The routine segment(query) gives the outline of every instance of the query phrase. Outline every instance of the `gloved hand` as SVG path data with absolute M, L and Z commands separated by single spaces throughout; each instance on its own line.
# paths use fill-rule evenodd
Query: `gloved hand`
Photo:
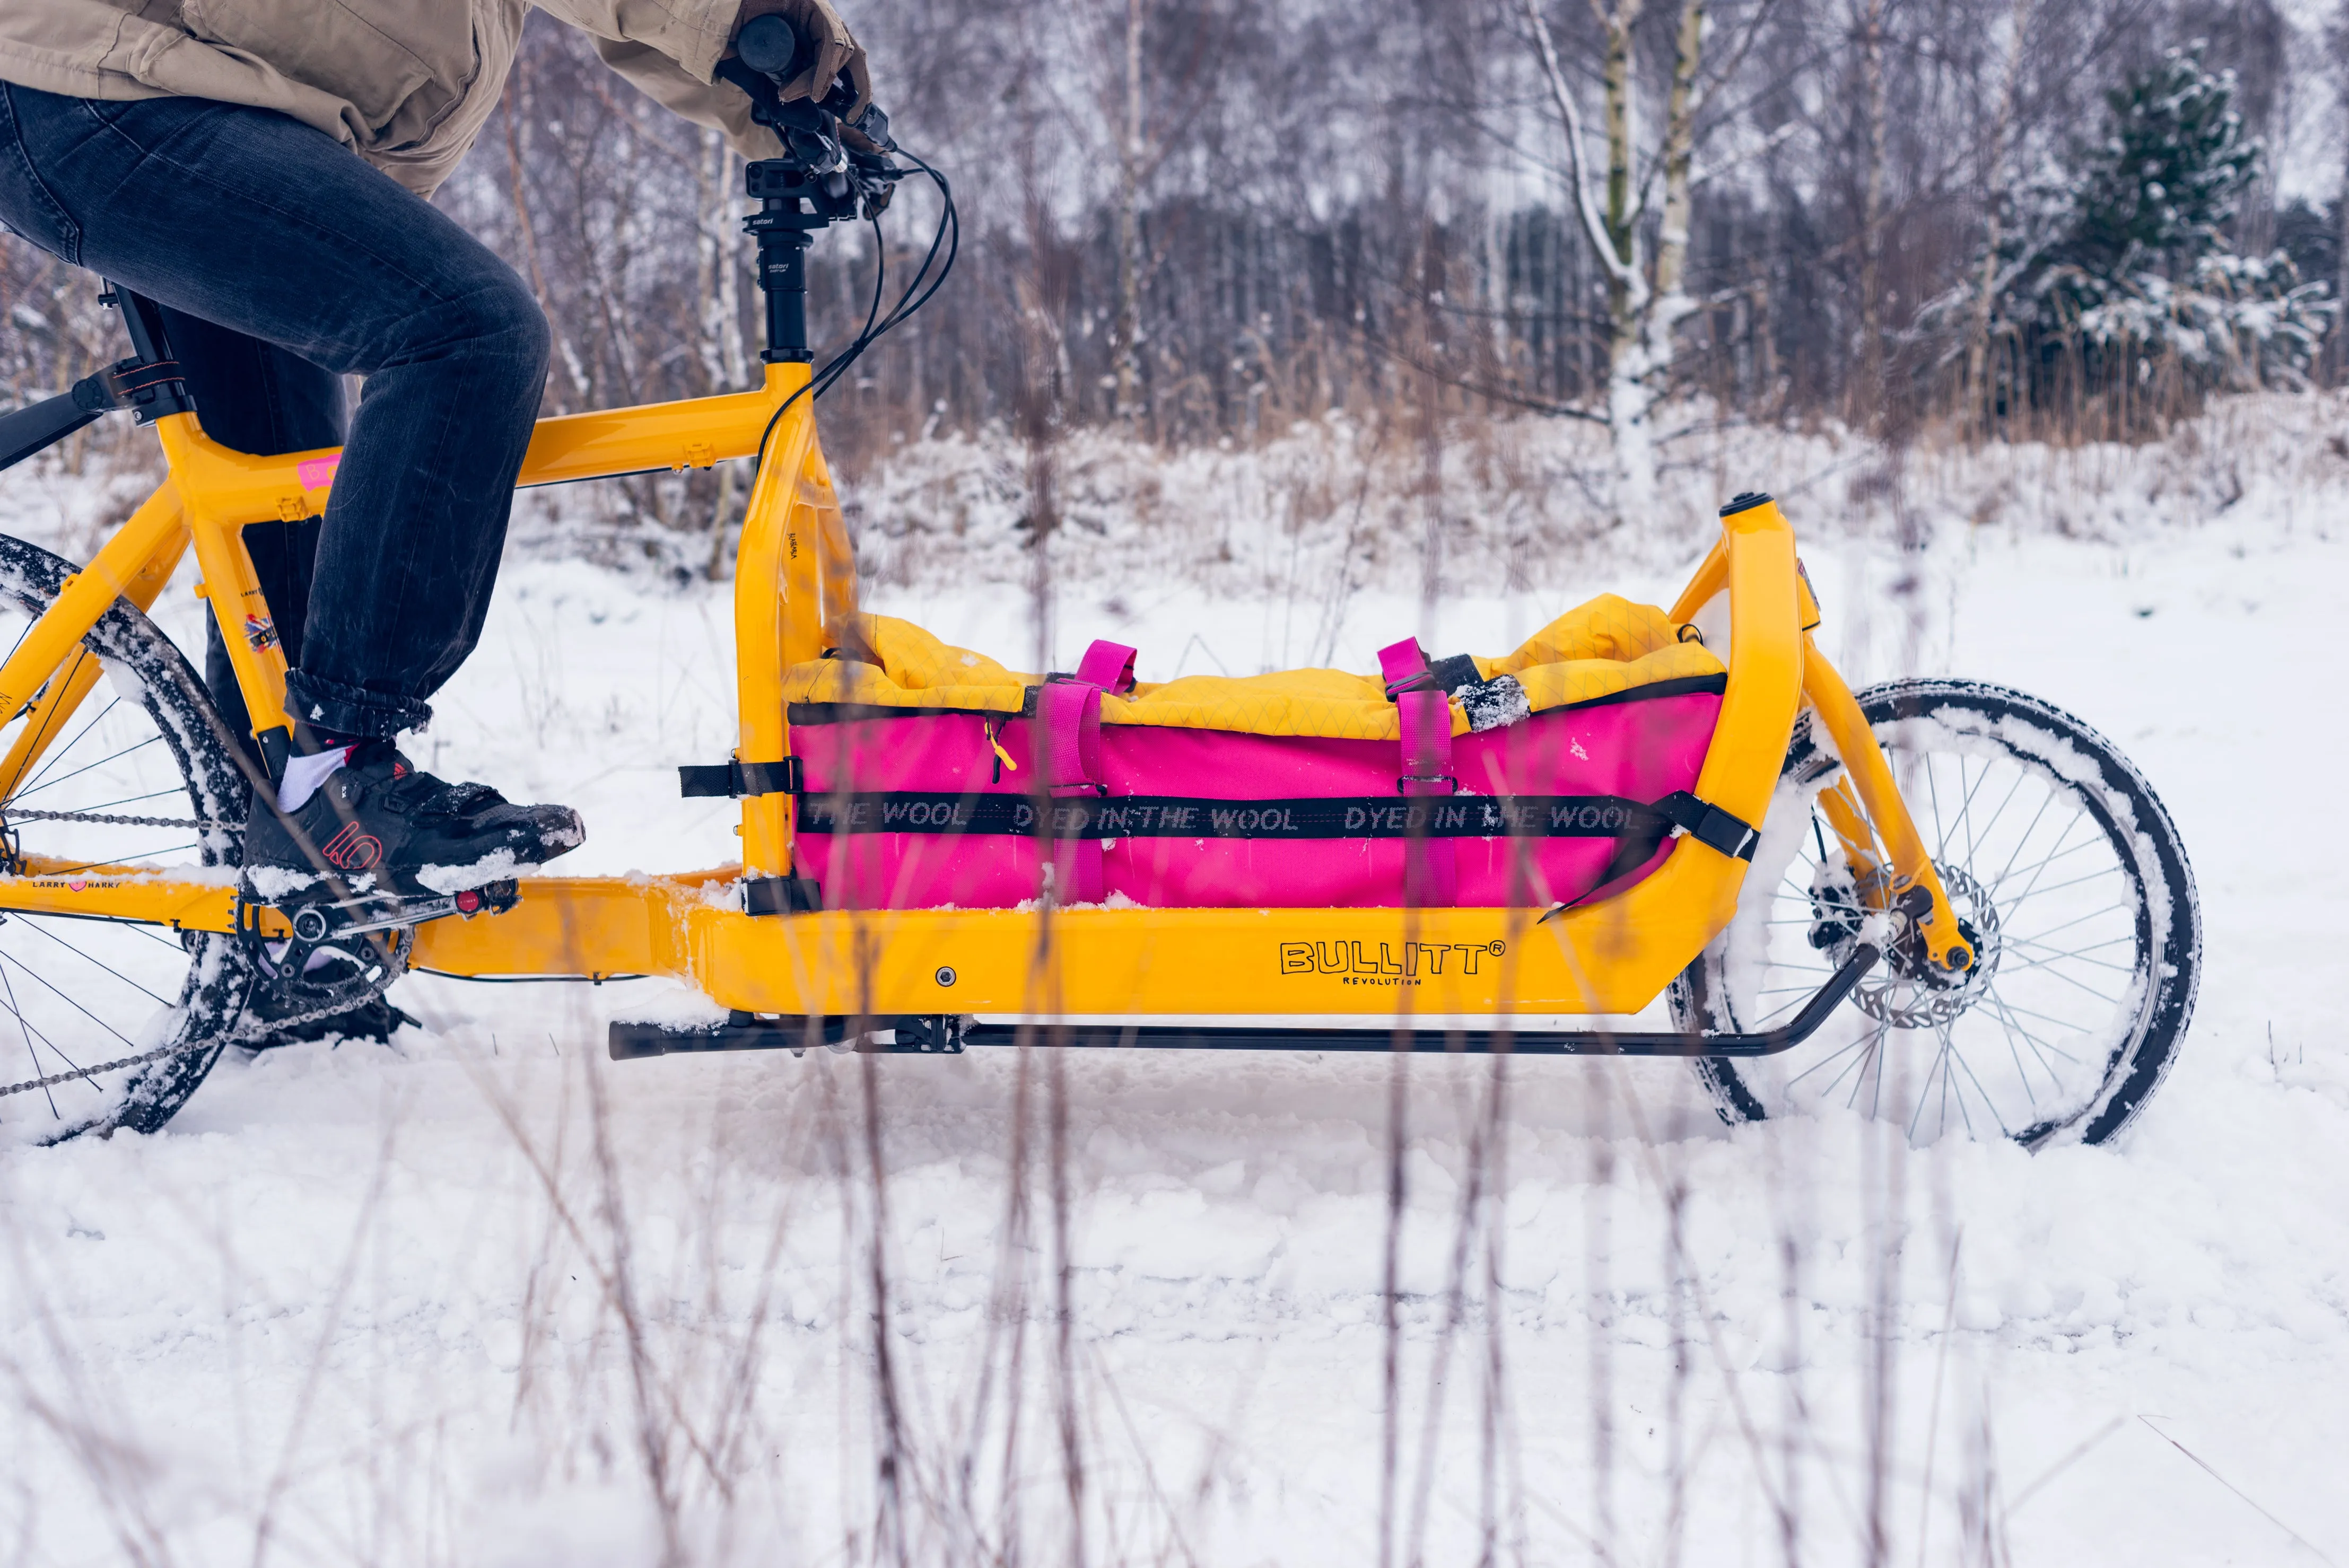
M 806 98 L 821 101 L 830 93 L 833 82 L 845 72 L 855 98 L 840 119 L 853 123 L 873 101 L 865 55 L 828 0 L 743 0 L 732 31 L 737 36 L 745 24 L 761 15 L 778 15 L 792 22 L 803 36 L 814 42 L 817 51 L 816 63 L 781 85 L 781 95 L 785 101 Z

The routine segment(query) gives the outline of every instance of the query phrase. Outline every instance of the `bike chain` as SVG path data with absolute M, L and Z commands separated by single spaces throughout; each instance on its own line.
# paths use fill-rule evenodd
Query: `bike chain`
M 226 1038 L 216 1037 L 197 1043 L 171 1046 L 140 1055 L 0 1086 L 0 1099 L 93 1078 L 103 1074 L 235 1044 L 258 1033 L 251 1024 L 231 1031 Z M 86 812 L 48 811 L 7 808 L 0 810 L 0 818 L 8 821 L 33 820 L 88 822 L 107 825 L 206 830 L 228 828 L 238 825 L 196 819 L 172 819 Z M 271 1030 L 308 1023 L 345 1009 L 313 1012 L 271 1025 Z
M 0 807 L 0 820 L 88 822 L 101 824 L 199 830 L 220 830 L 244 826 L 237 823 L 191 819 L 171 819 L 83 812 L 28 810 Z
M 6 1085 L 0 1085 L 0 1099 L 93 1078 L 102 1074 L 242 1044 L 249 1040 L 338 1016 L 366 1003 L 347 1001 L 317 1007 L 283 1018 L 244 1023 L 202 1041 L 165 1047 L 148 1053 Z M 384 986 L 378 986 L 374 993 L 379 996 Z M 252 998 L 249 987 L 245 1002 Z M 253 984 L 261 984 L 257 975 Z
M 362 1001 L 344 1001 L 268 1021 L 246 1023 L 200 1042 L 166 1047 L 144 1054 L 0 1086 L 1 1099 L 208 1050 L 222 1049 L 272 1034 L 334 1017 L 366 1004 Z M 202 820 L 139 817 L 85 812 L 10 810 L 0 810 L 0 817 L 9 820 L 47 820 L 199 830 L 228 829 L 243 825 Z M 378 996 L 398 974 L 394 973 L 372 991 Z

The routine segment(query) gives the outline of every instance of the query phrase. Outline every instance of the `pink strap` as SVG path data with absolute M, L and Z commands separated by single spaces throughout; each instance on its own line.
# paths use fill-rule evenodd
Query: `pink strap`
M 1042 750 L 1042 783 L 1054 797 L 1103 792 L 1100 779 L 1100 726 L 1101 687 L 1086 682 L 1063 678 L 1048 681 L 1039 691 L 1037 707 Z
M 1406 797 L 1448 796 L 1457 791 L 1457 783 L 1452 773 L 1453 752 L 1452 713 L 1446 696 L 1440 691 L 1410 691 L 1398 697 L 1402 769 L 1398 782 L 1399 793 Z
M 1134 689 L 1137 652 L 1134 648 L 1104 640 L 1095 640 L 1089 646 L 1077 669 L 1076 679 L 1089 683 L 1112 695 L 1123 695 Z
M 1088 681 L 1050 679 L 1038 692 L 1037 721 L 1041 757 L 1040 783 L 1053 799 L 1093 798 L 1107 792 L 1102 781 L 1100 727 L 1101 688 Z M 1098 839 L 1054 839 L 1050 843 L 1055 892 L 1061 903 L 1099 903 L 1103 896 L 1103 846 Z
M 1452 774 L 1452 711 L 1446 696 L 1438 690 L 1417 690 L 1402 693 L 1397 699 L 1402 736 L 1402 775 L 1398 779 L 1398 792 L 1406 798 L 1447 797 L 1457 791 L 1456 780 Z M 1404 903 L 1414 907 L 1449 906 L 1457 902 L 1456 848 L 1453 839 L 1415 832 L 1405 841 Z
M 1448 797 L 1458 789 L 1453 772 L 1452 711 L 1446 693 L 1411 684 L 1429 674 L 1428 660 L 1414 637 L 1380 650 L 1381 669 L 1388 692 L 1397 704 L 1401 737 L 1398 791 L 1404 798 Z M 1404 902 L 1413 907 L 1450 906 L 1457 902 L 1456 846 L 1451 838 L 1415 832 L 1405 841 Z
M 1429 669 L 1429 662 L 1414 636 L 1380 649 L 1378 655 L 1381 676 L 1390 697 L 1394 696 L 1415 678 L 1425 675 Z

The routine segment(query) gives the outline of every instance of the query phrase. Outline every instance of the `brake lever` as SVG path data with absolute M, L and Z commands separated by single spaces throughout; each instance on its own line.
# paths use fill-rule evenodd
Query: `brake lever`
M 883 155 L 895 152 L 897 148 L 891 136 L 888 117 L 875 102 L 868 105 L 864 112 L 854 122 L 848 123 L 845 128 L 868 141 L 874 153 Z
M 751 99 L 754 120 L 761 124 L 771 124 L 773 116 L 781 107 L 778 86 L 771 77 L 750 67 L 737 56 L 730 56 L 716 63 L 713 75 L 739 88 Z

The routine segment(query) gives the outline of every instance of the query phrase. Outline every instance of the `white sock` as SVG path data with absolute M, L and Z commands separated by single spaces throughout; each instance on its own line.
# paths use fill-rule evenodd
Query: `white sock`
M 342 745 L 317 753 L 289 757 L 276 793 L 279 811 L 289 814 L 300 810 L 332 774 L 345 765 L 355 748 Z

